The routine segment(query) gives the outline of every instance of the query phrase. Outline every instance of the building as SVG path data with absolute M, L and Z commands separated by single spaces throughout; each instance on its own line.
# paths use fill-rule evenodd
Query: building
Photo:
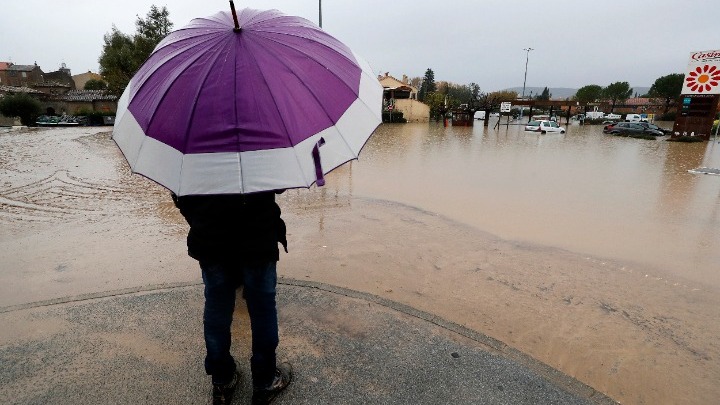
M 62 63 L 60 68 L 56 71 L 47 73 L 44 74 L 44 82 L 53 82 L 68 86 L 69 90 L 73 90 L 77 88 L 71 74 L 70 68 L 69 70 L 64 63 Z
M 66 107 L 67 114 L 71 115 L 75 115 L 80 112 L 94 111 L 104 113 L 114 113 L 117 108 L 117 97 L 112 95 L 106 94 L 105 90 L 72 90 L 65 94 L 62 100 Z
M 89 71 L 86 73 L 82 73 L 77 75 L 73 75 L 72 78 L 75 84 L 75 89 L 82 90 L 84 89 L 87 82 L 93 80 L 104 81 L 103 77 L 99 74 Z
M 16 65 L 10 62 L 0 62 L 0 85 L 18 87 L 30 87 L 31 84 L 44 81 L 44 73 L 37 64 L 31 65 Z
M 618 114 L 636 113 L 639 114 L 652 114 L 659 115 L 664 113 L 665 107 L 664 100 L 643 97 L 629 98 L 624 103 L 616 105 L 614 112 Z
M 99 112 L 105 114 L 113 114 L 117 107 L 117 97 L 108 95 L 103 90 L 76 90 L 76 83 L 69 68 L 63 63 L 57 71 L 44 73 L 38 65 L 18 65 L 8 62 L 0 62 L 0 97 L 9 94 L 25 93 L 41 102 L 43 114 L 50 115 L 60 115 L 64 114 L 75 115 L 79 113 Z M 89 72 L 86 74 L 78 75 L 83 87 L 86 82 L 91 79 L 103 78 L 99 75 Z M 0 116 L 0 122 L 4 125 L 12 125 L 13 119 Z
M 429 106 L 417 100 L 418 89 L 409 84 L 408 77 L 404 74 L 402 81 L 386 73 L 377 77 L 384 90 L 383 96 L 385 109 L 391 109 L 402 112 L 405 119 L 409 122 L 428 122 L 430 118 L 430 110 Z
M 69 91 L 73 89 L 69 84 L 53 81 L 45 81 L 37 83 L 31 85 L 32 88 L 46 94 L 53 96 L 61 96 L 65 94 Z

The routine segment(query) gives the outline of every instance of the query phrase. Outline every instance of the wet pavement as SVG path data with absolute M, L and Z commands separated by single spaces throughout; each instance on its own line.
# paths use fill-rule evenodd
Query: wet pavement
M 313 282 L 281 279 L 278 293 L 281 341 L 278 355 L 280 360 L 289 360 L 295 368 L 295 381 L 276 402 L 288 404 L 607 404 L 616 403 L 591 388 L 488 337 L 432 315 L 373 295 Z M 202 367 L 203 352 L 202 325 L 202 285 L 187 283 L 120 291 L 0 308 L 0 324 L 13 326 L 0 332 L 0 404 L 146 404 L 150 403 L 201 404 L 210 402 L 209 380 Z M 243 303 L 238 301 L 233 328 L 233 350 L 244 378 L 241 391 L 233 403 L 248 403 L 250 389 L 249 372 L 248 318 Z

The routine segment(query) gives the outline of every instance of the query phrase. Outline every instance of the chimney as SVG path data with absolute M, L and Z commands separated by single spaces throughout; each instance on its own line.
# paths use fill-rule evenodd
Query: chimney
M 402 83 L 404 84 L 408 84 L 408 79 L 407 75 L 404 74 L 402 79 Z

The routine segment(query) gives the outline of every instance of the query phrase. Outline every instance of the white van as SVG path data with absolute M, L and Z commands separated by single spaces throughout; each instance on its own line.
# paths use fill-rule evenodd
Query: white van
M 640 114 L 627 114 L 625 120 L 628 122 L 647 122 L 647 120 L 643 118 Z

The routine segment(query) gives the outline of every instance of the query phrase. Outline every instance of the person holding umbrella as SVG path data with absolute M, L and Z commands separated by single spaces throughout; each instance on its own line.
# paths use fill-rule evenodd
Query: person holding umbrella
M 176 204 L 191 227 L 187 239 L 189 255 L 199 261 L 205 286 L 204 330 L 207 351 L 205 371 L 212 376 L 214 404 L 230 404 L 240 376 L 230 350 L 230 334 L 236 289 L 242 284 L 251 320 L 252 340 L 251 368 L 254 404 L 270 403 L 291 381 L 292 369 L 288 363 L 277 364 L 275 352 L 279 342 L 275 296 L 280 242 L 287 249 L 284 223 L 274 195 L 281 190 L 324 185 L 324 175 L 356 157 L 381 121 L 383 89 L 369 65 L 346 46 L 306 19 L 281 14 L 278 10 L 260 11 L 247 8 L 236 13 L 231 0 L 231 13 L 225 12 L 197 19 L 163 39 L 130 82 L 118 102 L 113 138 L 133 170 L 171 190 Z
M 189 255 L 199 261 L 205 286 L 204 331 L 207 353 L 205 360 L 205 371 L 212 376 L 214 404 L 230 404 L 239 380 L 239 375 L 235 361 L 230 353 L 231 339 L 231 328 L 237 288 L 243 285 L 243 293 L 250 318 L 252 334 L 252 348 L 251 367 L 253 386 L 252 404 L 268 404 L 277 394 L 287 387 L 292 378 L 292 369 L 289 363 L 276 364 L 276 350 L 279 341 L 276 302 L 276 265 L 279 258 L 278 241 L 287 249 L 285 226 L 273 192 L 263 192 L 252 194 L 197 195 L 178 197 L 173 194 L 173 199 L 190 226 L 187 242 Z

